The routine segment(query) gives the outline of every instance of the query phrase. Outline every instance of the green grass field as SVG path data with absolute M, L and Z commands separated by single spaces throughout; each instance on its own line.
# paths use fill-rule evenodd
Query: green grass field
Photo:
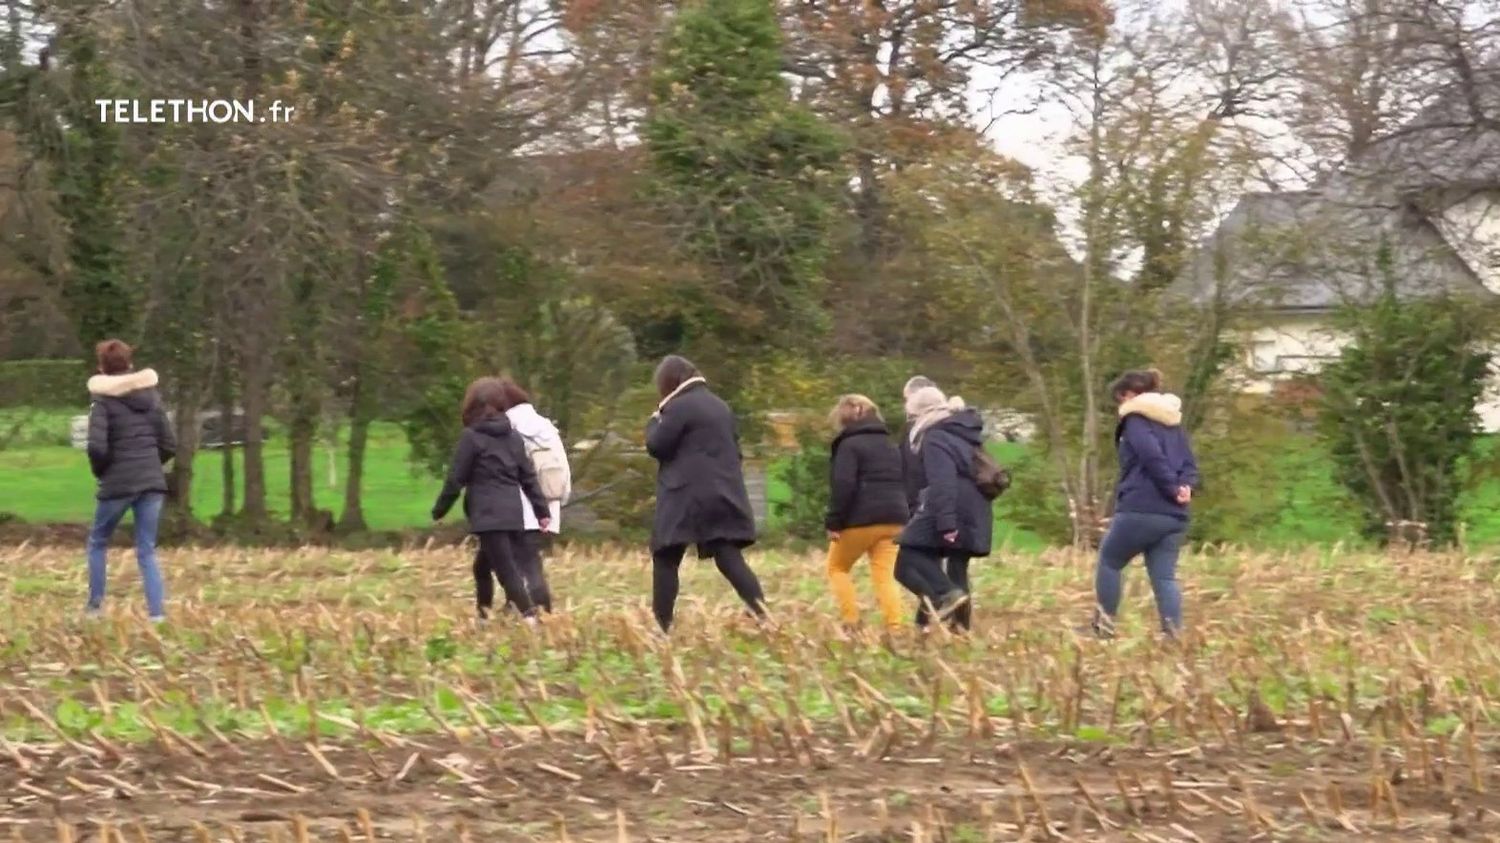
M 1240 479 L 1217 477 L 1201 499 L 1199 527 L 1213 526 L 1215 539 L 1272 548 L 1359 543 L 1357 512 L 1332 476 L 1332 467 L 1312 438 L 1292 439 L 1267 457 L 1268 465 L 1254 481 L 1268 487 L 1248 495 L 1236 488 L 1240 501 L 1225 505 L 1217 496 Z M 21 423 L 20 431 L 0 453 L 0 512 L 33 523 L 86 523 L 92 515 L 94 486 L 84 454 L 68 445 L 69 414 L 53 412 L 0 411 L 0 438 Z M 429 507 L 441 481 L 411 464 L 405 436 L 395 424 L 375 424 L 365 469 L 365 514 L 372 530 L 398 530 L 424 527 L 429 523 Z M 1022 513 L 1042 508 L 1035 484 L 1046 480 L 1029 476 L 1002 499 L 997 509 L 996 544 L 1004 550 L 1034 552 L 1049 545 L 1042 536 L 1017 524 L 1028 522 Z M 1463 499 L 1464 539 L 1471 547 L 1500 545 L 1500 475 L 1480 481 Z M 333 451 L 321 442 L 315 458 L 315 494 L 319 508 L 342 512 L 346 466 L 341 441 Z M 208 519 L 222 510 L 222 454 L 204 451 L 195 458 L 194 512 Z M 289 500 L 286 439 L 278 433 L 266 444 L 268 502 L 273 513 L 285 515 Z M 782 464 L 772 462 L 768 484 L 772 530 L 783 527 L 774 503 L 788 500 L 791 492 L 779 476 Z M 1002 442 L 991 447 L 1003 464 L 1024 465 L 1028 446 Z M 1483 442 L 1481 456 L 1487 461 L 1497 443 L 1492 439 Z M 236 451 L 236 482 L 243 483 L 242 456 Z
M 68 416 L 50 413 L 32 416 L 21 436 L 0 454 L 0 511 L 37 523 L 83 523 L 91 519 L 95 486 L 85 455 L 68 444 Z M 404 436 L 396 425 L 374 425 L 365 468 L 364 497 L 366 519 L 372 529 L 393 530 L 430 524 L 430 507 L 441 482 L 412 466 Z M 222 454 L 217 452 L 200 452 L 195 459 L 194 510 L 201 518 L 220 512 L 223 492 Z M 318 506 L 338 513 L 342 511 L 346 465 L 342 449 L 333 455 L 336 474 L 330 479 L 330 454 L 328 446 L 320 444 L 315 457 L 315 493 Z M 289 468 L 285 438 L 273 438 L 266 447 L 268 502 L 273 513 L 285 515 L 289 507 Z M 0 431 L 8 430 L 18 416 L 13 412 L 0 415 Z M 242 456 L 236 451 L 236 482 L 243 483 Z

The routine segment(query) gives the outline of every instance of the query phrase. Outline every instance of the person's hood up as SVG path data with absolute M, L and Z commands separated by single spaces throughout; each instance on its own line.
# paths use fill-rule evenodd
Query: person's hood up
M 472 429 L 478 433 L 497 438 L 506 436 L 512 432 L 512 425 L 506 416 L 502 414 L 483 419 L 472 425 Z
M 1170 427 L 1180 426 L 1182 419 L 1182 401 L 1178 396 L 1164 393 L 1143 393 L 1122 403 L 1119 407 L 1119 416 L 1122 420 L 1131 415 L 1139 415 L 1163 425 Z
M 984 441 L 983 420 L 978 411 L 972 407 L 956 411 L 953 415 L 937 424 L 934 429 L 956 436 L 974 446 L 982 445 Z
M 91 377 L 87 384 L 90 395 L 117 399 L 134 412 L 145 412 L 154 408 L 159 400 L 156 389 L 159 382 L 158 374 L 152 368 L 115 375 L 96 375 Z

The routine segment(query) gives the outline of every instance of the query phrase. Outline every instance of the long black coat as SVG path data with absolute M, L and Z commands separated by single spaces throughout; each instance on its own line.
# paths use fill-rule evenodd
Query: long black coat
M 824 526 L 831 531 L 874 525 L 906 524 L 910 511 L 906 500 L 900 451 L 883 423 L 872 420 L 847 427 L 833 440 L 830 473 L 831 486 L 830 505 Z
M 672 399 L 646 426 L 646 448 L 658 462 L 656 505 L 651 544 L 653 552 L 669 547 L 697 545 L 700 557 L 707 557 L 710 544 L 729 543 L 744 548 L 756 540 L 755 520 L 743 476 L 736 421 L 730 408 L 705 385 L 693 385 Z
M 900 545 L 932 550 L 961 552 L 974 557 L 988 556 L 991 551 L 993 531 L 993 513 L 991 504 L 977 488 L 973 471 L 974 451 L 983 445 L 983 422 L 975 410 L 963 410 L 936 425 L 923 436 L 920 448 L 927 484 L 919 507 L 901 535 Z M 957 543 L 949 546 L 941 536 L 955 530 L 959 533 Z
M 445 516 L 458 498 L 460 491 L 464 491 L 464 511 L 472 533 L 503 531 L 523 531 L 525 524 L 521 491 L 538 519 L 550 518 L 550 512 L 522 437 L 514 432 L 507 418 L 502 415 L 481 420 L 465 430 L 460 438 L 449 474 L 433 508 L 433 519 L 438 520 Z
M 88 380 L 92 401 L 89 417 L 87 451 L 92 471 L 98 482 L 98 500 L 132 498 L 145 493 L 167 493 L 168 487 L 163 465 L 175 456 L 175 436 L 156 389 L 157 377 L 152 369 L 118 375 L 99 375 Z

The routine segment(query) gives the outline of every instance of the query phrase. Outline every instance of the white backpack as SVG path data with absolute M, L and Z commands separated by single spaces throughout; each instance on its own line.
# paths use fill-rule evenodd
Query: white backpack
M 545 440 L 539 440 L 524 436 L 526 443 L 526 450 L 533 464 L 543 496 L 550 502 L 563 502 L 568 493 L 569 473 L 567 455 L 561 448 L 549 447 Z

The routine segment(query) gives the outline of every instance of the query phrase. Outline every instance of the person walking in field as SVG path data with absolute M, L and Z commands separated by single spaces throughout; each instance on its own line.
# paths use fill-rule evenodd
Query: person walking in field
M 1113 637 L 1122 590 L 1121 571 L 1135 557 L 1143 554 L 1164 634 L 1174 639 L 1182 630 L 1182 598 L 1176 575 L 1178 559 L 1189 525 L 1189 508 L 1194 490 L 1200 483 L 1198 468 L 1187 434 L 1182 427 L 1181 399 L 1162 392 L 1162 375 L 1156 370 L 1124 372 L 1110 388 L 1117 403 L 1119 419 L 1115 435 L 1119 465 L 1113 518 L 1100 546 L 1095 579 L 1097 609 L 1089 631 L 1102 638 Z
M 886 629 L 893 630 L 900 626 L 901 602 L 895 576 L 898 537 L 910 515 L 903 484 L 901 450 L 893 441 L 875 403 L 863 395 L 846 395 L 839 399 L 829 419 L 838 432 L 831 445 L 830 504 L 825 523 L 830 542 L 827 564 L 829 578 L 845 629 L 852 631 L 858 627 L 860 614 L 851 570 L 861 557 L 869 556 L 876 597 Z
M 926 486 L 926 479 L 920 452 L 913 443 L 912 430 L 915 420 L 908 410 L 899 441 L 904 487 L 909 511 L 915 513 L 920 507 L 921 493 Z M 909 379 L 903 387 L 903 402 L 909 401 L 917 391 L 926 388 L 937 388 L 935 382 L 925 376 L 917 375 Z M 925 628 L 930 621 L 928 601 L 920 601 L 915 620 L 918 627 Z M 969 610 L 962 607 L 955 612 L 963 619 L 968 619 Z M 946 560 L 940 564 L 946 565 Z
M 571 471 L 566 447 L 555 424 L 535 410 L 528 393 L 510 378 L 502 378 L 501 383 L 502 406 L 513 429 L 523 440 L 538 478 L 538 483 L 548 503 L 549 518 L 544 528 L 526 499 L 524 490 L 516 491 L 522 500 L 522 512 L 524 519 L 525 552 L 519 561 L 528 592 L 534 604 L 549 614 L 552 610 L 551 594 L 546 580 L 543 556 L 549 536 L 560 534 L 561 510 L 571 494 Z M 481 554 L 476 557 L 476 572 L 486 563 Z
M 670 632 L 679 590 L 679 568 L 689 545 L 696 546 L 699 559 L 713 558 L 721 574 L 728 580 L 753 615 L 763 620 L 766 614 L 761 583 L 744 559 L 743 550 L 756 542 L 756 525 L 743 475 L 736 420 L 728 405 L 713 393 L 695 366 L 680 356 L 672 355 L 662 359 L 653 377 L 661 402 L 646 427 L 646 449 L 658 463 L 655 509 L 651 542 L 653 565 L 653 612 L 663 632 Z
M 526 509 L 530 509 L 540 529 L 550 526 L 551 513 L 522 437 L 514 430 L 504 411 L 505 389 L 501 379 L 486 376 L 469 385 L 460 410 L 464 429 L 457 445 L 451 469 L 431 512 L 434 521 L 442 521 L 463 491 L 465 512 L 471 533 L 477 537 L 485 569 L 475 568 L 476 601 L 479 621 L 488 620 L 494 601 L 494 580 L 499 580 L 507 601 L 515 606 L 529 626 L 537 624 L 537 605 L 530 595 L 524 575 Z
M 155 624 L 165 621 L 165 588 L 156 549 L 158 530 L 168 487 L 163 466 L 175 457 L 176 437 L 158 394 L 158 377 L 154 369 L 134 370 L 132 347 L 117 339 L 108 339 L 96 345 L 97 374 L 88 380 L 91 405 L 88 424 L 87 453 L 97 484 L 97 507 L 87 541 L 89 592 L 86 612 L 91 618 L 101 615 L 107 582 L 107 549 L 113 534 L 127 512 L 133 513 L 135 547 L 150 619 Z
M 943 616 L 952 615 L 955 626 L 966 631 L 971 623 L 969 564 L 972 559 L 990 555 L 993 529 L 992 500 L 1003 491 L 1006 481 L 1001 471 L 984 453 L 983 420 L 959 398 L 949 398 L 935 387 L 918 387 L 906 401 L 906 412 L 912 420 L 907 444 L 920 459 L 925 482 L 916 511 L 900 535 L 896 579 Z M 929 620 L 927 613 L 919 613 L 918 624 L 925 626 Z

